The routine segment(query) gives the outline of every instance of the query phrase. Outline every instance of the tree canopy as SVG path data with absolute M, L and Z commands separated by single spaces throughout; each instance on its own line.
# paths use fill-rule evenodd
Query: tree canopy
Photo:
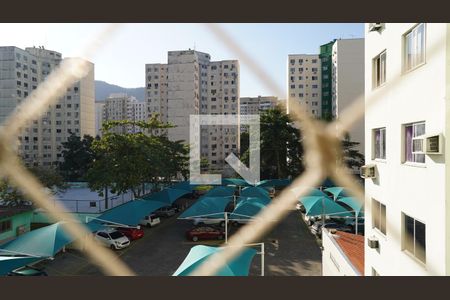
M 84 180 L 88 170 L 90 167 L 95 157 L 95 153 L 92 149 L 92 144 L 94 140 L 93 136 L 88 135 L 84 135 L 82 139 L 78 136 L 73 133 L 69 136 L 68 141 L 62 143 L 63 150 L 62 151 L 63 162 L 59 163 L 59 168 L 61 173 L 67 181 L 77 181 Z

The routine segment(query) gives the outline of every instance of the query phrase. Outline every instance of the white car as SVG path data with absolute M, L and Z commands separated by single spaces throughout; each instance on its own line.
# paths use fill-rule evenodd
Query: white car
M 97 241 L 103 245 L 116 250 L 125 248 L 129 246 L 130 244 L 130 240 L 122 233 L 113 228 L 105 228 L 107 229 L 102 229 L 94 233 L 94 237 L 96 241 Z
M 225 225 L 225 223 L 224 219 L 203 218 L 202 218 L 196 218 L 192 221 L 195 226 L 200 225 L 219 225 L 222 227 L 226 226 Z
M 160 224 L 160 218 L 155 215 L 156 214 L 150 214 L 152 215 L 145 216 L 144 219 L 140 220 L 139 224 L 148 227 L 152 227 L 157 225 Z

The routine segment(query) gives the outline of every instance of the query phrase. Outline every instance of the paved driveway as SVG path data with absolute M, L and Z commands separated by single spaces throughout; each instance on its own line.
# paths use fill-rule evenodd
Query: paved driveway
M 137 275 L 152 276 L 170 276 L 178 267 L 188 253 L 191 247 L 197 244 L 219 245 L 219 241 L 201 242 L 194 243 L 186 240 L 184 233 L 192 226 L 190 221 L 184 220 L 177 220 L 176 216 L 162 220 L 161 224 L 153 228 L 145 228 L 145 235 L 142 239 L 132 242 L 130 247 L 115 252 Z M 309 232 L 308 228 L 302 220 L 298 212 L 292 211 L 265 239 L 265 276 L 292 276 L 321 275 L 321 251 L 313 236 Z M 64 253 L 57 254 L 55 260 L 45 264 L 48 275 L 102 275 L 102 272 L 81 253 L 73 249 Z M 256 276 L 260 275 L 261 259 L 260 255 L 256 255 L 252 263 L 250 274 Z

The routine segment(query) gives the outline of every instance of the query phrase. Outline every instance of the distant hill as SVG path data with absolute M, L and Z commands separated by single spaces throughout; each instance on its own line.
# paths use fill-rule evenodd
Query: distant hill
M 145 101 L 145 87 L 131 88 L 124 88 L 117 85 L 110 84 L 103 81 L 95 80 L 95 98 L 96 102 L 102 102 L 112 93 L 125 93 L 129 95 L 129 96 L 133 96 L 140 101 Z

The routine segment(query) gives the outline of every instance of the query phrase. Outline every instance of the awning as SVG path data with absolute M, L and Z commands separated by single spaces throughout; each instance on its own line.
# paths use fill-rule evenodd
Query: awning
M 157 201 L 166 203 L 167 206 L 171 205 L 174 202 L 179 198 L 192 192 L 189 191 L 184 189 L 166 188 L 159 192 L 154 193 L 146 196 L 141 199 L 152 201 Z
M 223 248 L 199 245 L 191 248 L 190 252 L 172 276 L 188 276 L 196 269 L 203 264 L 206 259 L 215 253 L 223 250 Z M 248 276 L 248 275 L 253 257 L 256 255 L 257 251 L 252 248 L 245 248 L 242 252 L 231 261 L 226 263 L 214 276 Z
M 270 200 L 266 198 L 249 197 L 241 198 L 233 212 L 229 216 L 229 220 L 236 220 L 249 219 L 256 215 L 270 203 Z
M 46 257 L 52 257 L 57 253 L 67 244 L 74 240 L 64 229 L 64 222 L 59 222 L 54 224 L 30 231 L 1 246 L 0 253 L 2 249 L 27 255 Z
M 291 184 L 292 180 L 288 179 L 269 179 L 261 181 L 260 182 L 256 184 L 256 186 L 261 187 L 266 187 L 266 186 L 270 187 L 274 187 L 287 186 Z
M 147 200 L 136 199 L 115 207 L 107 211 L 101 215 L 96 218 L 93 222 L 102 222 L 106 221 L 108 222 L 131 226 L 137 226 L 142 219 L 156 210 L 160 208 L 168 205 L 168 203 L 159 201 Z
M 263 188 L 259 187 L 247 187 L 242 190 L 240 194 L 241 197 L 249 197 L 266 198 L 270 200 L 270 196 L 268 191 Z
M 304 206 L 306 211 L 306 215 L 311 216 L 318 216 L 323 214 L 326 215 L 330 215 L 338 217 L 352 216 L 353 214 L 344 207 L 335 202 L 328 197 L 318 196 L 311 196 L 307 197 L 302 197 L 301 200 Z
M 344 197 L 337 199 L 337 203 L 344 203 L 346 204 L 353 209 L 356 214 L 358 215 L 360 214 L 363 206 L 363 203 L 357 199 L 356 199 L 352 197 Z
M 236 178 L 225 178 L 223 179 L 222 180 L 222 185 L 242 186 L 250 186 L 250 184 L 246 181 L 244 179 Z
M 170 188 L 175 189 L 181 190 L 185 190 L 191 192 L 194 190 L 195 185 L 191 185 L 189 181 L 181 181 L 183 182 L 179 182 L 171 186 Z
M 334 197 L 334 199 L 338 199 L 340 197 L 348 197 L 348 196 L 345 191 L 343 187 L 331 187 L 324 190 L 325 191 L 331 193 Z
M 32 257 L 26 256 L 28 257 L 7 256 L 0 256 L 0 275 L 6 275 L 10 272 L 21 267 L 25 266 L 25 265 L 33 263 L 46 258 L 47 257 Z
M 316 188 L 309 188 L 309 191 L 307 196 L 304 197 L 313 196 L 321 196 L 328 197 L 328 195 L 322 191 Z M 294 193 L 298 191 L 300 188 L 301 187 L 296 187 L 289 190 L 293 192 L 295 192 Z
M 206 217 L 215 218 L 213 217 L 220 218 L 224 218 L 224 213 L 225 209 L 228 204 L 233 198 L 232 196 L 224 197 L 209 197 L 203 196 L 196 202 L 186 210 L 179 216 L 179 219 L 201 217 L 208 218 Z
M 204 196 L 207 197 L 225 197 L 234 195 L 235 191 L 235 188 L 230 186 L 218 186 L 220 187 L 216 187 L 207 192 Z

